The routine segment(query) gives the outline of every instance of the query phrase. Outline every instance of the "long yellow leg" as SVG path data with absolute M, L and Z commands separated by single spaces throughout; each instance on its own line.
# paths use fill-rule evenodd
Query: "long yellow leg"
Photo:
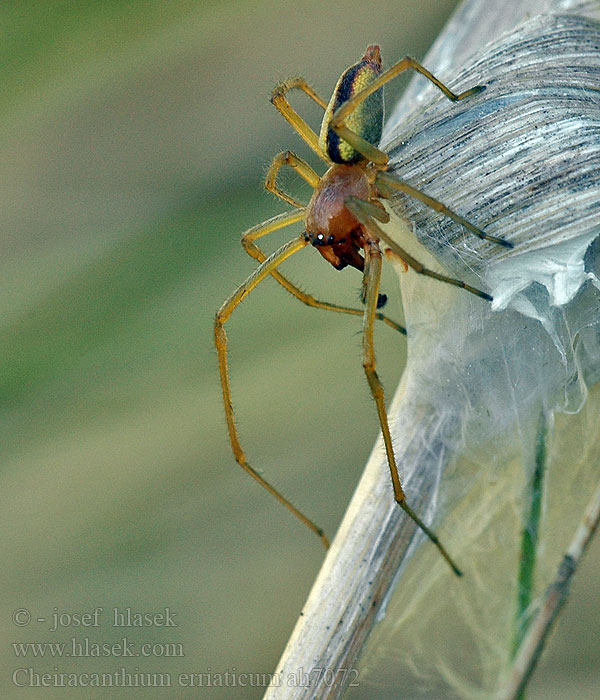
M 219 366 L 225 413 L 231 444 L 235 458 L 239 465 L 312 531 L 319 536 L 325 547 L 328 549 L 329 543 L 323 531 L 300 511 L 287 499 L 258 473 L 248 462 L 240 444 L 235 424 L 228 370 L 227 353 L 227 338 L 224 326 L 234 310 L 246 296 L 280 264 L 296 252 L 307 245 L 307 241 L 302 236 L 287 243 L 281 247 L 261 264 L 233 293 L 224 303 L 217 313 L 214 326 L 215 342 L 218 355 Z
M 334 114 L 329 125 L 341 138 L 372 162 L 385 167 L 389 160 L 389 156 L 349 129 L 345 124 L 345 120 L 351 112 L 355 110 L 358 105 L 392 79 L 407 70 L 412 69 L 420 73 L 442 91 L 447 98 L 453 101 L 459 101 L 484 90 L 486 86 L 476 86 L 458 94 L 453 92 L 418 62 L 408 56 L 404 58 L 377 77 L 374 81 L 343 104 Z
M 278 187 L 276 181 L 279 170 L 284 166 L 288 166 L 295 170 L 311 187 L 316 188 L 320 180 L 318 175 L 305 161 L 289 151 L 285 151 L 278 154 L 273 160 L 266 177 L 265 184 L 265 188 L 293 206 L 302 209 L 306 206 L 299 202 Z
M 325 110 L 328 104 L 307 84 L 304 78 L 295 78 L 281 83 L 274 88 L 271 95 L 271 101 L 283 116 L 316 154 L 328 164 L 330 161 L 326 154 L 324 154 L 319 145 L 317 135 L 306 122 L 291 106 L 286 97 L 287 92 L 293 89 L 298 89 L 304 92 Z
M 290 212 L 278 215 L 246 231 L 242 237 L 242 244 L 247 253 L 261 264 L 267 259 L 267 255 L 260 249 L 255 240 L 274 231 L 304 219 L 304 209 L 296 212 Z M 303 303 L 310 307 L 358 316 L 362 316 L 365 310 L 347 307 L 321 301 L 301 290 L 277 270 L 273 270 L 271 274 L 274 279 L 291 294 Z M 375 317 L 402 334 L 406 334 L 405 328 L 389 318 L 378 310 Z
M 381 229 L 375 222 L 372 217 L 377 214 L 381 221 L 381 210 L 368 202 L 352 197 L 346 203 L 347 208 L 354 214 L 361 224 L 365 226 L 375 239 L 381 240 L 409 266 L 417 273 L 461 288 L 488 301 L 494 301 L 489 294 L 471 286 L 460 280 L 443 275 L 428 269 L 400 246 Z
M 376 183 L 382 196 L 388 199 L 391 195 L 390 188 L 399 191 L 403 192 L 417 199 L 425 204 L 432 209 L 447 216 L 461 225 L 472 234 L 478 237 L 509 248 L 514 248 L 512 243 L 504 239 L 487 234 L 483 231 L 459 215 L 442 203 L 435 199 L 429 196 L 405 182 L 387 173 L 379 172 L 376 178 Z
M 365 249 L 366 264 L 365 268 L 366 278 L 366 305 L 363 323 L 363 365 L 373 398 L 376 404 L 390 471 L 393 487 L 395 500 L 438 549 L 456 575 L 461 576 L 461 572 L 435 534 L 417 515 L 407 503 L 405 494 L 402 487 L 394 453 L 385 403 L 383 386 L 377 374 L 373 340 L 374 320 L 376 312 L 382 264 L 381 252 L 377 243 L 373 240 L 368 243 Z

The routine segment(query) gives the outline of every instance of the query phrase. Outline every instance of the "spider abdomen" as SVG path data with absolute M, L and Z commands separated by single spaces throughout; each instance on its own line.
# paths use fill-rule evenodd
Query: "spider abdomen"
M 365 157 L 337 135 L 329 126 L 331 119 L 338 108 L 374 81 L 382 73 L 382 66 L 379 46 L 369 46 L 362 59 L 344 72 L 337 83 L 323 119 L 319 139 L 320 147 L 334 163 L 349 164 L 364 161 Z M 377 90 L 357 106 L 346 119 L 346 126 L 371 144 L 377 145 L 381 138 L 383 123 L 383 90 Z

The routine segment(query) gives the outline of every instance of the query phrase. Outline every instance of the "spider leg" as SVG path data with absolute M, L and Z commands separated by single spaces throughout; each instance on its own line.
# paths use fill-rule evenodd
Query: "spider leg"
M 394 497 L 399 505 L 424 533 L 438 549 L 456 575 L 461 576 L 461 572 L 435 534 L 417 515 L 407 503 L 405 494 L 402 487 L 395 458 L 385 403 L 383 386 L 377 374 L 373 339 L 374 321 L 378 300 L 382 261 L 382 254 L 376 239 L 370 236 L 365 246 L 366 306 L 363 321 L 363 365 L 372 395 L 376 404 L 393 485 Z
M 302 220 L 305 214 L 304 210 L 300 210 L 278 215 L 246 231 L 242 237 L 242 244 L 247 253 L 261 264 L 268 258 L 264 251 L 254 242 L 259 238 L 283 227 Z M 363 317 L 364 310 L 339 305 L 321 301 L 301 290 L 277 270 L 275 268 L 271 273 L 272 277 L 287 291 L 303 303 L 310 307 Z M 405 328 L 378 311 L 375 316 L 393 329 L 405 335 Z
M 316 188 L 320 180 L 318 174 L 312 169 L 310 165 L 290 151 L 284 151 L 275 156 L 267 173 L 265 184 L 265 188 L 288 203 L 297 208 L 304 209 L 305 205 L 299 202 L 278 187 L 276 182 L 278 173 L 282 167 L 288 166 L 295 170 L 311 187 Z
M 349 197 L 346 203 L 347 208 L 351 211 L 361 224 L 363 224 L 375 239 L 380 239 L 410 267 L 417 273 L 461 288 L 488 301 L 494 301 L 489 294 L 471 286 L 460 280 L 443 275 L 427 268 L 401 247 L 377 225 L 373 218 L 375 206 L 370 203 L 355 197 Z
M 231 446 L 236 460 L 243 469 L 320 538 L 325 547 L 328 549 L 329 543 L 323 531 L 300 511 L 286 498 L 257 472 L 248 462 L 240 444 L 234 417 L 229 377 L 227 355 L 227 338 L 224 326 L 234 310 L 249 293 L 284 261 L 296 252 L 307 245 L 307 241 L 301 236 L 285 244 L 263 262 L 232 294 L 223 304 L 217 313 L 214 330 L 226 420 L 228 428 Z
M 378 172 L 375 181 L 381 195 L 385 198 L 390 198 L 392 194 L 389 188 L 403 192 L 417 199 L 425 204 L 432 209 L 447 216 L 461 225 L 468 231 L 479 238 L 501 245 L 507 248 L 513 248 L 514 246 L 510 241 L 487 234 L 467 220 L 459 215 L 442 203 L 424 193 L 398 178 L 387 173 L 382 172 Z
M 319 145 L 317 135 L 306 122 L 291 106 L 286 97 L 287 92 L 293 89 L 298 89 L 304 92 L 325 110 L 327 108 L 327 104 L 307 83 L 304 78 L 296 78 L 282 82 L 273 89 L 271 96 L 271 102 L 294 129 L 320 158 L 329 164 L 329 158 L 324 154 Z
M 358 105 L 392 79 L 407 70 L 412 69 L 421 74 L 442 91 L 447 98 L 453 101 L 459 101 L 484 90 L 486 86 L 476 86 L 458 94 L 453 92 L 418 62 L 409 57 L 405 57 L 385 71 L 366 87 L 344 103 L 334 114 L 329 125 L 340 137 L 371 162 L 383 167 L 387 166 L 389 156 L 351 130 L 345 125 L 345 121 L 349 114 L 355 110 Z

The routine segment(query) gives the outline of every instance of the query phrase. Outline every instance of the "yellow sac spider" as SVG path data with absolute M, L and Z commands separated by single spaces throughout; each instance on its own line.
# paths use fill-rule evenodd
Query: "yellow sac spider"
M 375 45 L 368 47 L 360 61 L 346 70 L 339 80 L 327 105 L 302 78 L 285 81 L 274 89 L 270 100 L 311 148 L 329 166 L 322 178 L 302 159 L 288 151 L 276 155 L 267 174 L 265 187 L 297 209 L 279 215 L 245 232 L 242 237 L 243 248 L 261 264 L 226 300 L 216 315 L 215 334 L 226 419 L 233 452 L 238 463 L 244 469 L 328 545 L 324 532 L 286 499 L 248 463 L 239 441 L 234 419 L 227 363 L 227 340 L 224 326 L 234 309 L 269 274 L 290 293 L 307 305 L 338 312 L 363 316 L 362 362 L 377 409 L 391 475 L 395 500 L 437 547 L 457 575 L 462 574 L 437 537 L 408 505 L 401 483 L 392 445 L 382 385 L 376 372 L 373 339 L 374 320 L 379 319 L 403 333 L 402 328 L 377 310 L 385 303 L 385 296 L 379 294 L 382 259 L 381 242 L 418 273 L 458 286 L 488 301 L 489 295 L 462 282 L 427 269 L 390 238 L 375 222 L 387 223 L 390 218 L 380 200 L 390 198 L 397 191 L 404 192 L 452 219 L 476 236 L 512 248 L 512 243 L 487 234 L 441 203 L 387 172 L 389 156 L 375 146 L 380 141 L 383 123 L 383 84 L 408 69 L 416 70 L 439 88 L 449 100 L 460 101 L 483 91 L 485 86 L 476 86 L 459 94 L 454 93 L 417 62 L 407 56 L 386 71 L 382 71 L 380 48 Z M 363 272 L 362 293 L 364 311 L 322 302 L 300 290 L 277 270 L 280 264 L 309 243 L 339 271 L 349 265 Z M 285 95 L 293 88 L 303 91 L 325 110 L 319 137 L 291 107 Z M 277 174 L 284 165 L 291 167 L 315 190 L 307 207 L 277 187 Z M 255 244 L 257 239 L 278 229 L 300 221 L 304 222 L 304 232 L 268 256 Z

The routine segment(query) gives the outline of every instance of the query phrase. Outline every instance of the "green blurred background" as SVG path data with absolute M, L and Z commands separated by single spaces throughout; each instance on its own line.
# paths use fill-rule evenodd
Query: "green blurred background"
M 326 97 L 342 69 L 359 58 L 368 43 L 380 42 L 387 64 L 407 53 L 422 57 L 456 3 L 446 0 L 325 3 L 302 0 L 272 2 L 110 1 L 3 3 L 0 8 L 1 116 L 0 404 L 3 661 L 2 698 L 259 698 L 262 688 L 178 688 L 178 673 L 272 673 L 324 555 L 319 542 L 236 466 L 227 441 L 212 336 L 212 319 L 221 302 L 255 266 L 238 244 L 241 231 L 287 207 L 262 190 L 261 181 L 273 155 L 289 147 L 310 158 L 304 146 L 268 101 L 269 90 L 279 79 L 302 74 Z M 242 440 L 251 461 L 333 536 L 377 434 L 377 421 L 360 364 L 360 321 L 305 308 L 268 280 L 236 313 L 228 326 L 234 398 Z M 109 689 L 15 688 L 10 676 L 15 668 L 32 667 L 39 672 L 110 672 L 121 668 L 172 675 L 174 688 Z M 142 643 L 178 643 L 183 656 L 163 658 L 160 646 L 150 658 L 16 658 L 12 642 L 119 641 L 125 634 L 138 652 Z M 309 249 L 285 266 L 291 277 L 316 295 L 341 303 L 357 303 L 358 273 L 337 274 Z M 383 326 L 378 334 L 378 359 L 389 396 L 399 378 L 404 341 Z M 169 607 L 179 626 L 122 630 L 111 625 L 113 609 L 158 613 Z M 65 627 L 50 632 L 53 612 L 83 613 L 104 607 L 100 628 Z M 388 273 L 389 315 L 402 318 L 395 280 Z M 10 615 L 21 607 L 32 613 L 29 625 L 13 625 Z M 318 112 L 300 96 L 296 104 L 317 124 Z M 284 232 L 268 249 L 290 236 Z

